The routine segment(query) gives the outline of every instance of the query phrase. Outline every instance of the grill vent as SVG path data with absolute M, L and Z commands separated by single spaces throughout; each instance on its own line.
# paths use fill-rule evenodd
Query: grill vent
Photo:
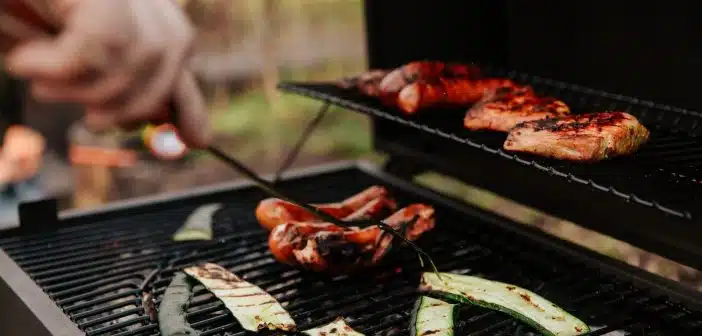
M 359 278 L 340 276 L 332 278 L 293 269 L 275 262 L 267 250 L 266 235 L 254 220 L 253 209 L 263 195 L 248 188 L 221 200 L 225 207 L 215 215 L 216 243 L 174 243 L 169 238 L 195 206 L 175 208 L 60 229 L 54 232 L 2 238 L 0 245 L 87 334 L 93 336 L 158 335 L 158 327 L 148 319 L 141 305 L 141 284 L 158 266 L 162 267 L 153 284 L 155 297 L 159 300 L 174 271 L 199 262 L 216 262 L 270 292 L 290 311 L 301 328 L 314 327 L 344 315 L 352 327 L 368 335 L 407 335 L 410 310 L 415 299 L 419 265 L 415 256 L 406 252 L 398 253 L 387 267 Z M 529 288 L 555 302 L 598 329 L 592 334 L 601 336 L 619 330 L 621 335 L 702 335 L 702 314 L 691 311 L 665 297 L 657 296 L 645 289 L 633 286 L 628 280 L 601 273 L 595 268 L 522 236 L 466 216 L 452 208 L 437 205 L 437 229 L 420 242 L 436 261 L 440 270 L 485 276 Z M 339 200 L 367 186 L 384 183 L 356 169 L 338 172 L 284 183 L 285 187 L 301 198 L 317 202 Z M 244 335 L 237 323 L 210 294 L 197 285 L 187 319 L 205 335 Z M 461 315 L 458 335 L 532 335 L 531 329 L 501 314 L 470 306 Z M 422 200 L 410 194 L 394 190 L 402 204 Z

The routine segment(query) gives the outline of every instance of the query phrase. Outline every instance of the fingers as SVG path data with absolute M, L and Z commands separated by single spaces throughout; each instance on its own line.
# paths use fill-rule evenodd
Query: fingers
M 141 33 L 142 38 L 139 54 L 136 58 L 142 57 L 148 59 L 157 56 L 157 71 L 150 77 L 141 93 L 135 96 L 125 109 L 128 113 L 123 116 L 127 119 L 134 119 L 142 117 L 146 114 L 151 114 L 166 101 L 167 95 L 172 92 L 173 88 L 190 51 L 191 43 L 193 36 L 192 29 L 187 25 L 175 25 L 169 32 L 167 36 L 163 36 L 162 27 L 171 22 L 185 21 L 183 14 L 174 6 L 163 6 L 157 19 L 162 22 L 152 23 L 154 18 L 143 14 L 159 5 L 157 1 L 171 1 L 169 0 L 153 0 L 151 1 L 137 1 L 133 3 L 135 13 L 139 13 L 136 20 L 141 22 L 144 28 Z M 163 49 L 168 52 L 162 53 Z
M 190 147 L 199 148 L 203 148 L 209 145 L 212 137 L 208 115 L 203 97 L 193 74 L 189 71 L 184 71 L 181 75 L 176 87 L 174 98 L 175 104 L 179 110 L 178 115 L 177 125 L 181 139 Z
M 19 46 L 10 52 L 6 57 L 5 61 L 8 72 L 16 76 L 33 79 L 55 81 L 55 82 L 75 79 L 88 70 L 81 54 L 81 47 L 84 39 L 81 33 L 67 32 L 60 37 L 54 40 L 42 39 L 31 41 Z

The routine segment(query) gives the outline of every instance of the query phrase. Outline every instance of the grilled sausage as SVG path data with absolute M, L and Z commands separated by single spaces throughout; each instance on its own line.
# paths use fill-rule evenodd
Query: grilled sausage
M 447 63 L 435 61 L 415 61 L 398 68 L 387 74 L 380 83 L 380 88 L 381 94 L 391 96 L 396 95 L 406 86 L 418 80 L 435 80 L 441 78 L 454 78 L 477 79 L 481 76 L 480 70 L 477 66 L 452 63 Z
M 373 186 L 341 202 L 325 204 L 314 205 L 317 209 L 337 218 L 343 218 L 352 214 L 363 207 L 370 202 L 376 199 L 382 200 L 373 207 L 367 208 L 364 216 L 373 216 L 381 214 L 385 210 L 395 211 L 396 207 L 395 201 L 391 199 L 387 190 L 381 186 Z M 255 211 L 256 217 L 260 224 L 268 230 L 272 230 L 277 225 L 293 221 L 301 222 L 310 221 L 320 221 L 315 215 L 302 208 L 288 202 L 275 198 L 271 198 L 263 200 L 259 203 Z
M 503 87 L 510 87 L 515 85 L 510 79 L 480 79 L 476 80 L 462 79 L 446 79 L 442 78 L 437 81 L 418 81 L 411 84 L 402 89 L 399 94 L 397 100 L 399 108 L 407 114 L 414 114 L 422 109 L 430 107 L 454 107 L 467 106 L 473 104 L 482 99 L 485 93 Z
M 355 88 L 365 95 L 372 97 L 377 97 L 380 95 L 380 91 L 379 87 L 382 80 L 389 72 L 385 70 L 372 70 L 360 75 L 344 79 L 338 83 L 338 86 L 347 89 Z
M 293 265 L 298 265 L 306 269 L 320 272 L 327 271 L 334 273 L 343 272 L 349 272 L 360 268 L 377 265 L 388 252 L 394 236 L 387 233 L 376 226 L 372 226 L 362 229 L 355 227 L 343 228 L 328 223 L 296 222 L 283 224 L 276 227 L 269 237 L 269 247 L 275 258 L 280 262 Z M 428 205 L 420 204 L 413 204 L 386 218 L 383 222 L 400 232 L 404 232 L 404 237 L 411 241 L 418 239 L 422 234 L 434 228 L 434 209 Z M 408 223 L 412 223 L 411 227 L 403 228 Z M 416 215 L 417 221 L 410 222 Z

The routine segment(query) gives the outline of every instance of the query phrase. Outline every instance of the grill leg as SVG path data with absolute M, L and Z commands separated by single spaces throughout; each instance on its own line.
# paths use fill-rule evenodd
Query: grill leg
M 396 156 L 391 156 L 383 166 L 383 170 L 386 172 L 403 179 L 410 180 L 415 176 L 427 171 L 427 169 L 409 160 Z

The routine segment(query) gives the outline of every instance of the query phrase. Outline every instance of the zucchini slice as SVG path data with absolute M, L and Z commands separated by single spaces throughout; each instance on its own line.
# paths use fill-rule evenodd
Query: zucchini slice
M 213 235 L 212 223 L 213 221 L 213 215 L 223 206 L 217 203 L 215 204 L 209 204 L 201 206 L 196 209 L 188 217 L 184 223 L 174 234 L 172 238 L 175 241 L 209 240 L 211 240 Z
M 455 313 L 457 305 L 448 303 L 428 296 L 422 296 L 417 301 L 414 308 L 411 324 L 411 336 L 454 336 L 454 325 Z
M 420 291 L 430 292 L 447 299 L 471 304 L 506 313 L 528 324 L 548 336 L 575 336 L 587 333 L 591 330 L 587 324 L 537 294 L 525 289 L 509 284 L 489 280 L 477 277 L 447 273 L 441 273 L 439 278 L 436 273 L 424 272 L 421 278 Z
M 275 298 L 260 288 L 243 280 L 226 269 L 216 264 L 207 263 L 201 265 L 190 267 L 184 270 L 187 274 L 199 281 L 208 290 L 221 300 L 225 306 L 239 322 L 244 329 L 255 332 L 264 329 L 290 331 L 295 331 L 296 325 L 293 319 Z
M 192 285 L 188 282 L 188 278 L 186 274 L 179 272 L 178 271 L 165 291 L 163 298 L 159 306 L 158 313 L 159 328 L 161 336 L 194 336 L 201 334 L 192 328 L 186 320 L 186 313 L 189 299 L 192 294 Z
M 344 336 L 364 336 L 364 335 L 352 329 L 345 321 L 343 317 L 339 317 L 332 322 L 322 326 L 304 331 L 301 333 L 311 336 L 329 336 L 333 335 Z

